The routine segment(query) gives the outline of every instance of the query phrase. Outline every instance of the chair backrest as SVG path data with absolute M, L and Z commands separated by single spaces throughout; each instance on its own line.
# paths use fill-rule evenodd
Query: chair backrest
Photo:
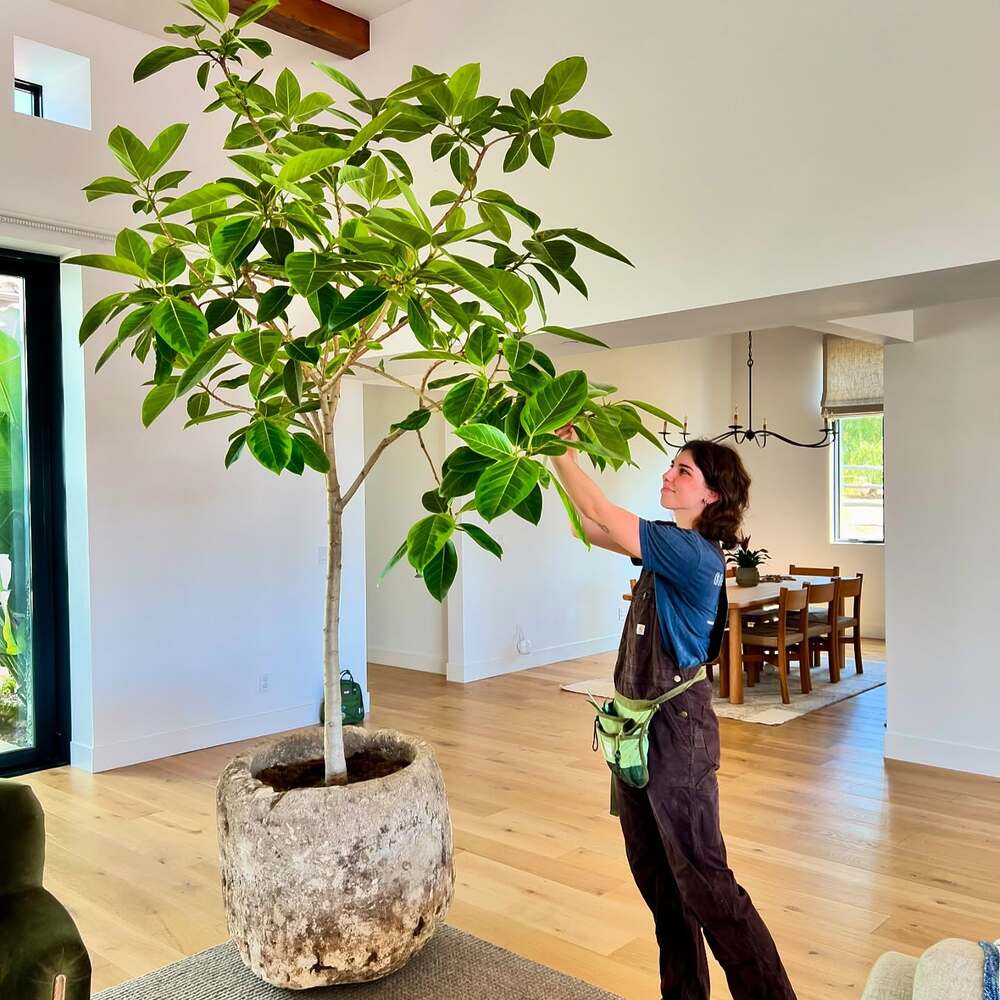
M 826 567 L 815 567 L 801 566 L 794 564 L 790 564 L 789 569 L 789 575 L 800 576 L 836 577 L 840 575 L 840 566 Z
M 0 895 L 41 887 L 43 874 L 45 841 L 43 812 L 40 804 L 29 785 L 0 778 Z
M 812 584 L 807 585 L 806 589 L 807 595 L 807 603 L 810 605 L 823 604 L 832 605 L 835 599 L 836 593 L 837 577 L 829 583 L 816 585 Z
M 725 573 L 726 578 L 735 578 L 737 570 L 737 568 L 734 564 L 726 567 Z
M 837 580 L 838 590 L 836 600 L 839 614 L 844 614 L 845 603 L 848 599 L 852 600 L 851 617 L 860 620 L 861 600 L 863 581 L 863 573 L 859 573 L 854 577 Z
M 779 641 L 783 640 L 784 631 L 800 632 L 806 628 L 808 614 L 808 592 L 806 588 L 796 589 L 789 589 L 782 586 L 779 597 Z

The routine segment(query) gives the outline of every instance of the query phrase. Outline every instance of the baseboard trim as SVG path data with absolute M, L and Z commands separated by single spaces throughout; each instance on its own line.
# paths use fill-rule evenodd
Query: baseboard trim
M 993 777 L 1000 777 L 1000 749 L 980 747 L 924 738 L 890 731 L 886 733 L 884 754 L 887 759 Z
M 368 659 L 370 663 L 431 673 L 446 674 L 446 664 L 444 658 L 428 654 L 377 647 L 368 645 Z
M 71 741 L 70 746 L 70 766 L 74 767 L 87 771 L 93 771 L 93 749 L 90 745 L 81 743 L 75 741 Z
M 618 648 L 621 636 L 616 633 L 577 642 L 543 648 L 524 655 L 513 653 L 507 656 L 463 663 L 448 663 L 447 676 L 450 681 L 467 683 L 547 665 L 575 658 L 607 652 Z
M 79 747 L 79 763 L 74 766 L 86 767 L 84 750 L 90 749 L 91 753 L 88 770 L 99 772 L 206 748 L 277 733 L 318 723 L 319 699 L 309 703 L 259 714 L 214 722 L 178 730 L 151 734 L 133 739 L 106 744 L 100 744 L 90 748 L 75 744 L 71 747 Z

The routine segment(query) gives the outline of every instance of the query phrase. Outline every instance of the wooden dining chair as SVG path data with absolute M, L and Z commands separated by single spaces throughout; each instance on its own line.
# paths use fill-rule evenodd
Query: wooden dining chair
M 855 577 L 839 580 L 836 600 L 837 614 L 837 643 L 838 669 L 844 666 L 845 658 L 845 648 L 848 643 L 853 643 L 855 669 L 857 674 L 863 674 L 863 664 L 861 644 L 861 603 L 863 580 L 863 573 L 857 573 Z M 851 608 L 848 614 L 846 610 L 846 602 L 851 600 Z M 845 634 L 849 628 L 853 634 L 849 637 Z
M 789 575 L 796 576 L 805 576 L 836 577 L 840 575 L 840 566 L 826 567 L 815 567 L 799 566 L 795 564 L 790 564 L 789 569 Z
M 762 622 L 743 635 L 744 665 L 757 672 L 764 663 L 775 663 L 778 669 L 782 703 L 790 703 L 788 676 L 789 651 L 795 649 L 799 663 L 801 691 L 807 694 L 811 688 L 808 628 L 808 595 L 806 589 L 790 590 L 784 587 L 780 590 L 778 619 L 773 622 Z
M 840 578 L 834 578 L 830 583 L 815 585 L 809 584 L 806 588 L 808 610 L 807 627 L 807 638 L 813 666 L 819 666 L 820 649 L 829 650 L 829 671 L 831 683 L 839 682 L 840 676 L 839 646 L 833 639 L 836 629 L 835 622 L 837 614 L 837 585 Z M 800 623 L 796 612 L 792 612 L 790 624 L 797 627 Z

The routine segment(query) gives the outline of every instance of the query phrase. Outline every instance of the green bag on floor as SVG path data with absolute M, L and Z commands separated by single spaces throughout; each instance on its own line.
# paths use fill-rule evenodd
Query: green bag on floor
M 342 722 L 346 725 L 362 725 L 364 718 L 364 712 L 363 694 L 361 686 L 354 680 L 350 670 L 342 670 L 340 679 L 342 710 Z M 325 723 L 325 702 L 320 703 L 320 724 Z

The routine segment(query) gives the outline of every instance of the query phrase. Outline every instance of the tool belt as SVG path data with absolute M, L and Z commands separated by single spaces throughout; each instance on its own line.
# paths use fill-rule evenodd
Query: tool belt
M 653 718 L 661 706 L 707 678 L 707 668 L 703 664 L 692 677 L 655 699 L 649 700 L 628 699 L 616 692 L 615 697 L 601 704 L 588 694 L 588 699 L 595 711 L 593 750 L 602 752 L 613 775 L 630 787 L 643 788 L 649 783 L 648 763 L 649 729 Z M 611 815 L 617 815 L 614 779 L 611 783 Z

